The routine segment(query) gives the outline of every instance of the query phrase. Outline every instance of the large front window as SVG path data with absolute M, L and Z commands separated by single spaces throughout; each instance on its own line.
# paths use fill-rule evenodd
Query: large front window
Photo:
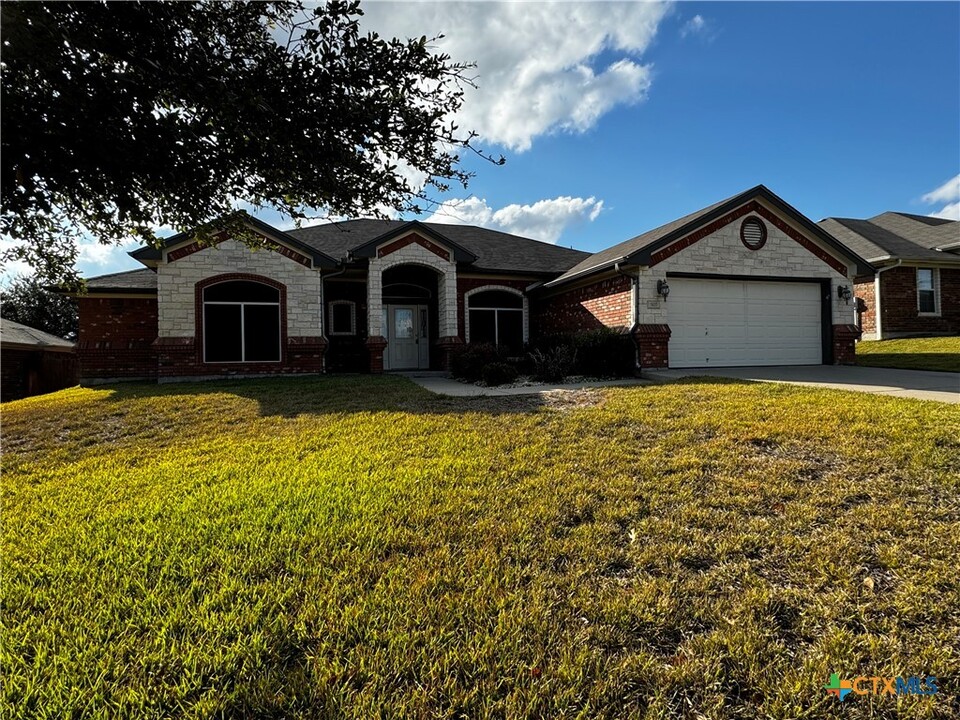
M 280 293 L 278 289 L 262 283 L 251 281 L 228 281 L 206 287 L 203 291 L 203 312 L 204 358 L 206 362 L 275 362 L 280 360 Z
M 519 354 L 523 348 L 523 300 L 521 296 L 506 291 L 491 290 L 476 293 L 468 298 L 469 326 L 469 343 L 492 343 L 505 349 L 510 353 Z

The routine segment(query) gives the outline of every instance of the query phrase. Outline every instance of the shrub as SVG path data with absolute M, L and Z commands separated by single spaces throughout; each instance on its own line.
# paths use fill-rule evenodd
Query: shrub
M 482 379 L 483 370 L 486 365 L 500 361 L 500 356 L 497 348 L 494 344 L 486 343 L 472 343 L 461 347 L 455 351 L 451 359 L 451 370 L 454 377 L 472 382 Z
M 574 345 L 577 349 L 577 371 L 581 374 L 594 377 L 621 377 L 634 375 L 636 363 L 636 348 L 631 336 L 614 329 L 602 328 L 578 333 L 573 336 Z
M 498 386 L 515 382 L 519 376 L 517 369 L 513 365 L 502 362 L 494 362 L 484 366 L 482 370 L 482 377 L 484 382 L 489 386 Z
M 577 352 L 575 346 L 568 344 L 562 344 L 546 350 L 535 349 L 529 356 L 533 365 L 533 374 L 535 379 L 546 382 L 561 382 L 573 369 L 575 365 Z

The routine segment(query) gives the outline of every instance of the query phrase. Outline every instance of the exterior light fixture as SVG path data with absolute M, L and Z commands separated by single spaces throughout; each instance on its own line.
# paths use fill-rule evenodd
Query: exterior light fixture
M 852 298 L 852 292 L 849 286 L 842 285 L 837 287 L 837 293 L 838 299 L 844 300 L 846 304 L 849 304 Z
M 666 280 L 658 280 L 657 285 L 657 293 L 666 301 L 670 291 L 669 285 Z

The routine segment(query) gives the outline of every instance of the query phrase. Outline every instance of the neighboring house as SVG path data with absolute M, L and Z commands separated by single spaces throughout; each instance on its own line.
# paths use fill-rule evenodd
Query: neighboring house
M 252 217 L 246 221 L 266 245 L 258 250 L 224 236 L 212 246 L 197 245 L 188 233 L 171 237 L 161 249 L 146 248 L 130 253 L 148 268 L 88 280 L 88 294 L 79 297 L 81 375 L 84 382 L 131 378 L 176 379 L 241 375 L 449 368 L 450 353 L 463 343 L 494 342 L 518 354 L 530 340 L 544 334 L 607 327 L 633 333 L 640 367 L 850 363 L 858 333 L 850 300 L 853 278 L 871 273 L 871 265 L 765 188 L 760 186 L 602 252 L 591 254 L 476 227 L 399 221 L 358 220 L 282 232 Z
M 826 218 L 819 225 L 870 262 L 877 272 L 856 278 L 855 290 L 858 301 L 858 323 L 865 339 L 884 339 L 922 334 L 960 334 L 960 222 L 931 217 L 892 212 L 886 212 L 870 219 Z
M 78 384 L 78 367 L 74 343 L 45 332 L 0 317 L 0 399 L 7 401 L 54 391 Z

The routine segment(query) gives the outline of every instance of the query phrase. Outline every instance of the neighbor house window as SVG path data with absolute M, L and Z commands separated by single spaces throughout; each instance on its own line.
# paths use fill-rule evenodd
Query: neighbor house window
M 917 277 L 918 311 L 922 314 L 936 314 L 938 310 L 936 293 L 937 289 L 937 270 L 929 268 L 917 268 Z
M 337 300 L 329 303 L 329 335 L 352 335 L 356 334 L 356 306 L 353 301 L 343 300 Z
M 468 298 L 469 328 L 468 343 L 492 343 L 507 350 L 507 352 L 520 354 L 523 348 L 523 298 L 519 295 L 506 291 L 496 290 L 477 292 Z
M 280 360 L 280 344 L 281 340 L 280 323 L 280 292 L 277 288 L 254 281 L 227 281 L 203 288 L 203 312 L 204 358 L 206 362 L 276 362 Z

